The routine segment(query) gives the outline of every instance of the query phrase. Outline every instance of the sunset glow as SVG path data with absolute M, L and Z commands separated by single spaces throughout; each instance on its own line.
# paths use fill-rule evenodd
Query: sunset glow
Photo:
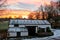
M 31 13 L 33 14 L 31 14 L 32 18 L 36 19 L 36 14 L 32 13 L 32 12 L 36 10 L 38 10 L 36 9 L 42 5 L 43 6 L 49 5 L 47 6 L 51 5 L 51 1 L 56 1 L 54 0 L 7 0 L 4 5 L 6 6 L 1 8 L 3 11 L 1 11 L 0 9 L 0 18 L 28 18 L 29 14 Z M 42 19 L 42 15 L 43 17 L 42 13 L 40 13 L 39 18 L 40 19 Z M 47 17 L 45 16 L 44 14 L 45 18 Z M 5 10 L 3 10 L 3 9 L 4 9 Z M 46 13 L 46 15 L 47 15 L 47 14 Z M 33 11 L 32 11 L 32 10 L 33 10 Z
M 26 15 L 22 16 L 22 18 L 24 18 L 28 19 L 28 16 L 24 16 Z
M 30 14 L 31 11 L 27 11 L 27 10 L 5 10 L 5 11 L 2 11 L 0 12 L 1 15 L 0 18 L 28 18 L 26 17 L 28 14 Z M 1 14 L 1 12 L 3 13 Z M 3 15 L 2 15 L 3 14 Z M 23 17 L 22 16 L 23 16 Z
M 38 16 L 38 19 L 43 19 L 43 13 L 41 11 L 37 16 L 37 13 L 35 12 L 24 10 L 5 10 L 0 12 L 1 15 L 0 18 L 16 18 L 29 19 L 37 19 Z M 45 20 L 48 16 L 46 15 L 49 15 L 45 12 L 44 16 Z M 1 14 L 1 13 L 2 13 L 3 14 Z

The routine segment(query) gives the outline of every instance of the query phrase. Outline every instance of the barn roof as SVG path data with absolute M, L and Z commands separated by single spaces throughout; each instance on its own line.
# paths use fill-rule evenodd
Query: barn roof
M 40 25 L 38 24 L 42 25 L 41 24 L 45 25 L 46 24 L 51 24 L 46 20 L 26 20 L 20 19 L 22 20 L 18 19 L 11 19 L 9 23 L 10 24 L 15 24 L 26 25 Z

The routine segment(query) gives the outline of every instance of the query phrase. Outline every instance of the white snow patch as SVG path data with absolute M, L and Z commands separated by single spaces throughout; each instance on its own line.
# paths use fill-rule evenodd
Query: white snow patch
M 54 32 L 54 35 L 52 36 L 40 38 L 36 38 L 26 39 L 22 39 L 25 40 L 49 40 L 60 39 L 60 30 L 58 29 L 52 29 L 52 32 Z

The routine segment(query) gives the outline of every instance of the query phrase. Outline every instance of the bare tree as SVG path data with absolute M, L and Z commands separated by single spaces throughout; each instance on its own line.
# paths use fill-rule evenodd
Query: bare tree
M 38 17 L 40 12 L 42 12 L 43 16 L 43 20 L 44 18 L 44 9 L 46 13 L 47 11 L 48 17 L 47 19 L 52 19 L 56 16 L 58 16 L 58 9 L 53 7 L 54 6 L 44 6 L 46 7 L 41 6 L 38 8 L 37 15 L 37 19 Z
M 58 2 L 57 0 L 58 6 L 57 7 L 59 10 L 60 12 L 60 0 Z
M 40 14 L 38 13 L 42 12 L 42 16 L 43 18 L 41 19 L 44 19 L 44 15 L 43 6 L 41 5 L 36 12 L 37 12 L 37 19 L 39 19 Z

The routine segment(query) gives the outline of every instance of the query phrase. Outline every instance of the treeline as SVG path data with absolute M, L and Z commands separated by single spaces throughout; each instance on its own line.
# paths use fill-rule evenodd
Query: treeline
M 7 21 L 11 20 L 8 18 L 0 18 L 0 22 Z

